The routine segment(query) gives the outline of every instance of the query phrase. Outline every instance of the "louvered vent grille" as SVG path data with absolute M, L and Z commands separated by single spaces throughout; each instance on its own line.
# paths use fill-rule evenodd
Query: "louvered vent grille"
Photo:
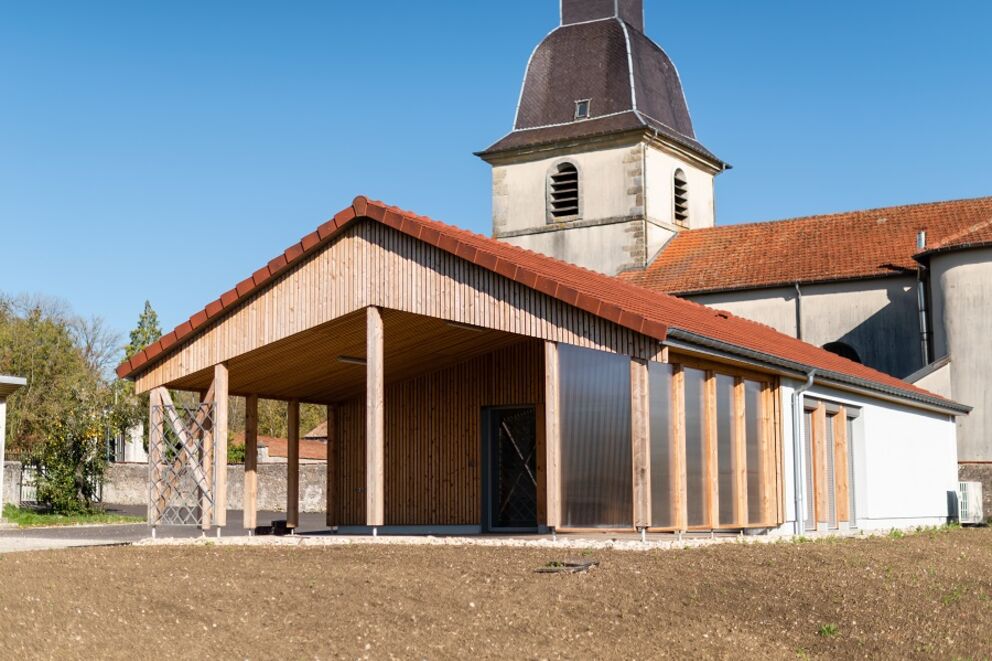
M 577 168 L 572 163 L 562 163 L 551 177 L 550 186 L 550 197 L 551 214 L 554 220 L 565 220 L 577 217 L 579 213 L 579 174 Z
M 677 170 L 674 176 L 674 215 L 675 223 L 680 225 L 687 226 L 689 219 L 688 183 L 685 174 L 682 170 Z

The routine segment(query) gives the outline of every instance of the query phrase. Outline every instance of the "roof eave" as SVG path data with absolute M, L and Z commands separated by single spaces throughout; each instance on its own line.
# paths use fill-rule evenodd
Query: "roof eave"
M 27 380 L 22 377 L 17 377 L 0 375 L 0 398 L 5 398 L 27 385 Z
M 683 290 L 672 290 L 663 292 L 674 296 L 685 297 L 735 292 L 756 291 L 787 287 L 817 285 L 868 280 L 877 280 L 915 275 L 917 269 L 905 269 L 886 273 L 862 274 L 839 277 L 821 278 L 793 279 L 767 283 L 753 284 L 725 287 L 710 287 L 701 289 Z M 635 274 L 644 270 L 627 270 L 624 274 Z
M 940 246 L 920 252 L 913 256 L 916 261 L 922 264 L 926 264 L 926 261 L 931 257 L 947 253 L 988 248 L 992 247 L 992 240 L 988 241 L 980 241 L 944 246 Z
M 563 139 L 546 140 L 515 147 L 499 147 L 499 145 L 509 137 L 523 131 L 514 129 L 484 151 L 474 152 L 474 155 L 491 164 L 500 159 L 521 155 L 550 151 L 589 144 L 591 140 L 604 140 L 626 135 L 650 138 L 662 143 L 686 157 L 694 160 L 718 173 L 732 169 L 733 166 L 704 149 L 699 149 L 675 139 L 646 124 L 641 120 L 642 126 L 613 131 L 607 131 Z M 523 129 L 529 131 L 534 129 Z
M 893 401 L 918 408 L 953 416 L 965 415 L 971 412 L 971 407 L 935 396 L 931 397 L 827 370 L 816 368 L 816 381 L 824 385 L 860 393 L 878 399 Z M 796 378 L 804 378 L 814 367 L 754 350 L 744 348 L 676 328 L 669 328 L 669 339 L 665 344 L 678 349 L 680 342 L 751 360 L 761 365 L 778 367 L 784 371 L 785 375 Z

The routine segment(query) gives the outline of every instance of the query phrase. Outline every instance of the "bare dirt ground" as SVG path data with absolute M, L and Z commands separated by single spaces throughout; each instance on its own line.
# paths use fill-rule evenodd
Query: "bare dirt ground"
M 727 545 L 681 551 L 561 551 L 550 549 L 368 545 L 314 548 L 256 547 L 125 547 L 12 554 L 0 557 L 0 649 L 4 658 L 484 658 L 923 658 L 976 659 L 992 657 L 992 530 L 949 530 L 908 536 L 747 546 Z M 534 570 L 551 562 L 584 557 L 600 560 L 602 565 L 586 575 L 537 575 Z

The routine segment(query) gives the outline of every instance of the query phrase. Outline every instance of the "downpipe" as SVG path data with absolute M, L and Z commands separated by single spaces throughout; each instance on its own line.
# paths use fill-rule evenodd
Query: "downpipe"
M 792 397 L 793 457 L 794 478 L 795 512 L 794 533 L 798 536 L 804 533 L 806 504 L 804 492 L 805 488 L 805 474 L 803 442 L 801 425 L 803 412 L 802 403 L 803 395 L 812 388 L 817 370 L 813 369 L 807 375 L 807 380 L 805 384 L 793 392 Z

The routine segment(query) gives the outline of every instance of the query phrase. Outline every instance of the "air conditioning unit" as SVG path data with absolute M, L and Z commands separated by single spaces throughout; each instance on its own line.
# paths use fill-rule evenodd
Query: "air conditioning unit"
M 959 520 L 962 525 L 979 525 L 985 523 L 985 519 L 983 511 L 983 496 L 982 483 L 978 482 L 960 482 L 959 487 L 960 496 L 959 501 Z

